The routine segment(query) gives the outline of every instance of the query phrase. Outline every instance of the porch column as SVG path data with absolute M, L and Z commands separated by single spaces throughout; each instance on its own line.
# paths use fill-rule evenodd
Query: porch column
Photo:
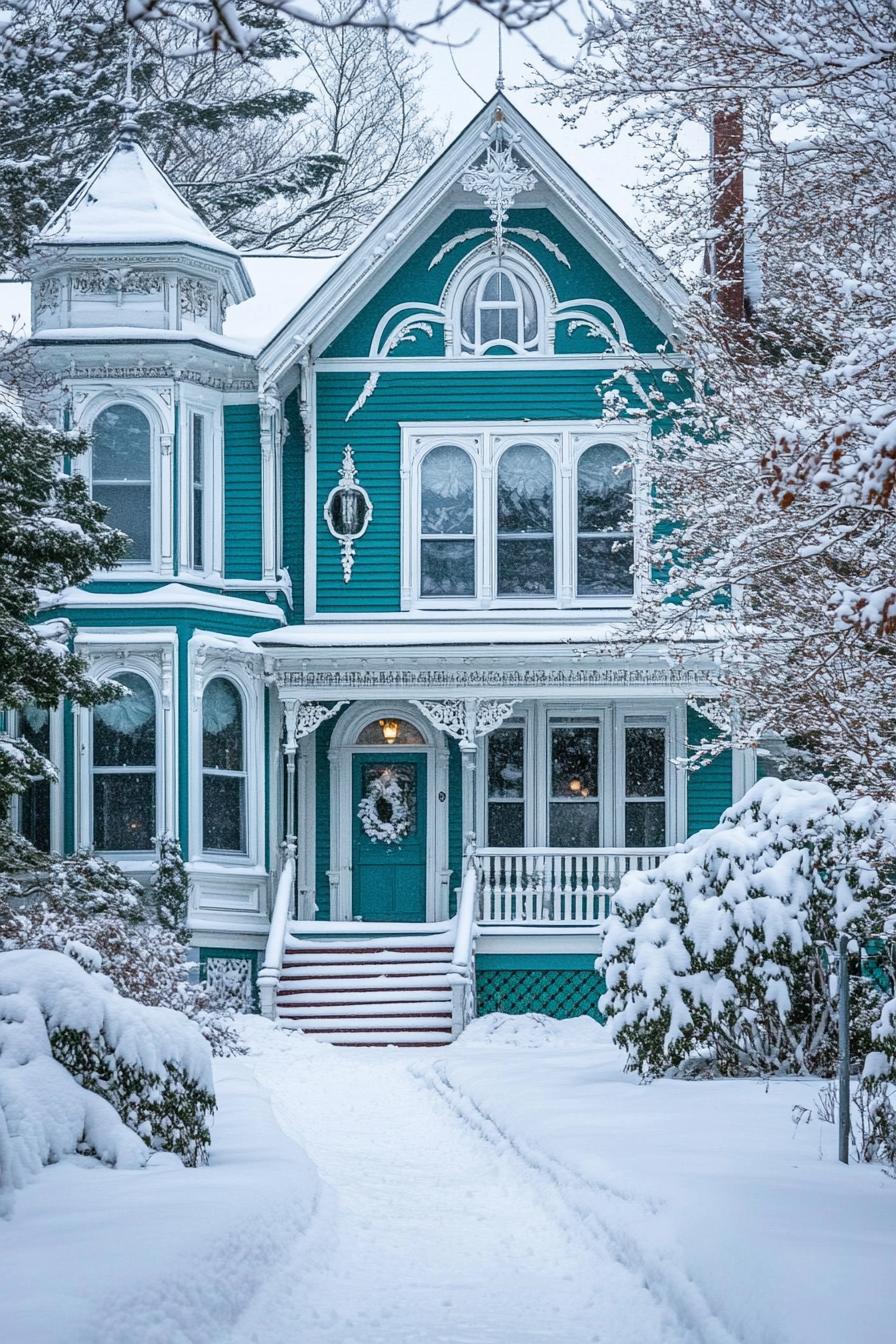
M 286 691 L 281 691 L 281 702 L 284 726 L 282 748 L 286 769 L 286 788 L 287 792 L 284 846 L 287 856 L 298 857 L 297 830 L 296 756 L 300 740 L 314 732 L 324 722 L 339 712 L 348 702 L 342 701 L 329 705 L 308 701 Z M 306 918 L 310 912 L 296 910 L 296 918 Z M 306 843 L 313 843 L 313 838 L 306 836 Z

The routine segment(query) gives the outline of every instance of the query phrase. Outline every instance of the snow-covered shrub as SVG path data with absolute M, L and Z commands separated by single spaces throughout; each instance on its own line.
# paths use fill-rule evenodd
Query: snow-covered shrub
M 187 921 L 189 893 L 189 883 L 179 841 L 167 831 L 155 839 L 158 857 L 152 884 L 152 893 L 158 919 L 161 925 L 176 930 L 184 929 Z
M 114 1165 L 143 1165 L 153 1149 L 178 1153 L 188 1166 L 204 1162 L 210 1138 L 208 1121 L 215 1104 L 209 1046 L 196 1026 L 175 1010 L 141 1005 L 118 994 L 107 976 L 86 970 L 71 957 L 45 949 L 0 952 L 0 1187 L 17 1188 L 41 1166 L 71 1152 L 91 1153 Z
M 62 859 L 39 854 L 19 841 L 6 844 L 7 835 L 0 835 L 0 949 L 41 948 L 65 952 L 92 969 L 102 969 L 121 993 L 143 1004 L 177 1009 L 194 1019 L 218 1056 L 242 1052 L 231 1014 L 215 1010 L 202 986 L 189 984 L 189 965 L 186 955 L 189 935 L 185 927 L 160 924 L 143 888 L 113 864 L 85 851 Z M 91 951 L 98 955 L 99 963 L 90 962 Z
M 615 1040 L 629 1052 L 629 1067 L 654 1075 L 696 1054 L 711 1059 L 722 1074 L 831 1071 L 836 1059 L 836 1007 L 833 1001 L 828 950 L 842 931 L 861 941 L 880 930 L 893 901 L 893 886 L 884 873 L 896 850 L 896 805 L 865 800 L 843 803 L 824 783 L 763 780 L 724 814 L 718 826 L 691 837 L 651 871 L 627 873 L 616 896 L 598 964 L 608 986 L 601 1002 Z M 870 1018 L 859 1013 L 859 1023 L 869 1045 Z

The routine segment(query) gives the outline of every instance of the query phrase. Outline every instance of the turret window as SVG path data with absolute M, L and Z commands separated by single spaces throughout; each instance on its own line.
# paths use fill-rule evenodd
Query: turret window
M 149 567 L 152 563 L 152 523 L 153 503 L 151 430 L 148 418 L 138 407 L 123 403 L 107 407 L 96 417 L 92 429 L 91 481 L 93 497 L 108 509 L 106 523 L 127 534 L 130 541 L 124 563 Z
M 190 555 L 192 568 L 201 571 L 204 567 L 205 530 L 204 523 L 205 489 L 205 421 L 203 416 L 193 413 L 191 419 L 191 518 Z

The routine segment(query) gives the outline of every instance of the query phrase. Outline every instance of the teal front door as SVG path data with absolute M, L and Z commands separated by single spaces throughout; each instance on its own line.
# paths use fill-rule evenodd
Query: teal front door
M 426 858 L 427 764 L 425 754 L 395 752 L 390 755 L 355 754 L 353 761 L 353 830 L 352 863 L 353 916 L 368 921 L 393 922 L 414 922 L 426 920 Z

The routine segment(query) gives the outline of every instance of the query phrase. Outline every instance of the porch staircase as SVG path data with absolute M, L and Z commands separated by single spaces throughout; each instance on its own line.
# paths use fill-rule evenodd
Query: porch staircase
M 377 924 L 302 922 L 287 918 L 292 889 L 289 871 L 285 868 L 276 896 L 265 960 L 258 979 L 262 1010 L 285 1027 L 296 1028 L 320 1041 L 349 1046 L 439 1046 L 449 1044 L 475 1014 L 474 957 L 477 878 L 472 867 L 464 878 L 456 918 L 438 924 Z

